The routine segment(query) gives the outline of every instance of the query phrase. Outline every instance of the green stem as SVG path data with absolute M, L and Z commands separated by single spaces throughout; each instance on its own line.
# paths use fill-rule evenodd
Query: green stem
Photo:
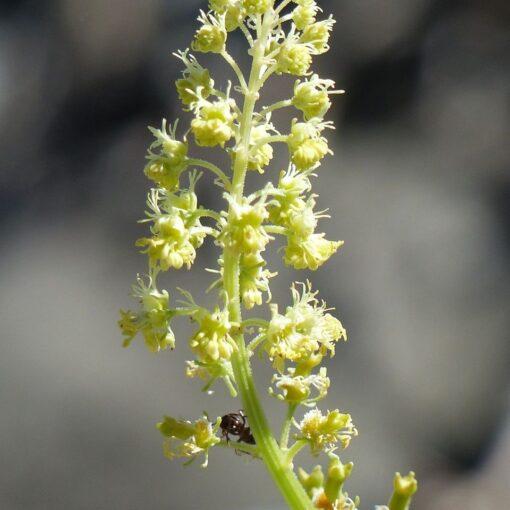
M 262 117 L 264 117 L 269 113 L 276 111 L 276 110 L 291 106 L 292 104 L 292 100 L 287 99 L 289 100 L 283 100 L 275 103 L 269 106 L 265 107 L 260 111 L 258 115 Z
M 264 230 L 269 234 L 287 235 L 287 229 L 284 227 L 273 225 L 266 225 L 265 227 L 264 225 Z
M 253 37 L 244 23 L 244 22 L 240 24 L 240 28 L 241 30 L 245 36 L 251 48 L 252 46 L 253 48 L 254 42 Z
M 266 335 L 265 334 L 261 334 L 257 336 L 248 344 L 248 352 L 253 353 L 258 346 L 266 339 Z
M 294 457 L 309 443 L 305 440 L 297 440 L 287 451 L 287 453 L 286 458 L 288 463 L 291 464 Z
M 244 92 L 245 91 L 249 88 L 242 72 L 238 65 L 229 53 L 225 50 L 221 53 L 222 56 L 225 60 L 231 67 L 235 73 Z
M 234 335 L 238 348 L 232 358 L 232 363 L 235 380 L 261 457 L 274 481 L 291 510 L 311 510 L 313 505 L 291 468 L 286 457 L 275 440 L 261 405 L 254 383 L 249 357 L 243 334 Z M 245 97 L 242 116 L 240 120 L 240 141 L 235 153 L 233 168 L 232 197 L 238 202 L 242 201 L 248 162 L 249 147 L 254 110 L 260 87 L 260 78 L 264 65 L 264 53 L 268 37 L 272 28 L 274 12 L 265 15 L 260 30 L 260 36 L 253 48 L 253 60 L 248 87 Z M 230 318 L 232 322 L 242 323 L 240 299 L 240 254 L 226 247 L 223 254 L 224 266 L 224 289 L 228 298 Z
M 287 135 L 273 135 L 275 136 L 270 136 L 264 137 L 256 141 L 257 142 L 251 146 L 252 150 L 255 150 L 260 147 L 267 144 L 278 143 L 287 143 L 288 141 L 289 136 Z
M 195 217 L 199 218 L 200 217 L 206 217 L 211 218 L 218 222 L 220 221 L 221 217 L 221 216 L 218 212 L 203 208 L 201 208 L 196 211 L 195 216 Z
M 280 442 L 280 447 L 285 450 L 288 446 L 288 443 L 292 421 L 297 405 L 295 404 L 288 404 L 288 411 L 282 429 L 281 437 Z
M 278 14 L 293 0 L 284 0 L 276 10 L 277 15 Z
M 198 166 L 209 170 L 215 174 L 221 180 L 225 187 L 228 192 L 231 184 L 229 179 L 221 169 L 212 163 L 208 162 L 208 161 L 196 158 L 189 158 L 187 162 L 191 165 Z
M 263 319 L 255 318 L 250 318 L 252 319 L 247 319 L 242 322 L 242 326 L 246 328 L 254 327 L 258 327 L 267 328 L 268 324 L 268 321 Z

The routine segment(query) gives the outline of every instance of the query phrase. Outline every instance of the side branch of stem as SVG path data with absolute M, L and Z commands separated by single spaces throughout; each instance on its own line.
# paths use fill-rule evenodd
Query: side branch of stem
M 214 173 L 221 181 L 225 187 L 226 191 L 230 190 L 231 184 L 230 180 L 224 172 L 218 167 L 212 163 L 205 160 L 200 159 L 196 158 L 190 158 L 187 162 L 191 165 L 197 166 L 208 170 Z

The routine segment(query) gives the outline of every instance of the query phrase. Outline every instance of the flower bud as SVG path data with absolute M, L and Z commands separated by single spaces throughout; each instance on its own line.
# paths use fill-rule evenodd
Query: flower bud
M 406 477 L 399 474 L 401 473 L 396 473 L 394 480 L 394 491 L 389 503 L 389 510 L 408 510 L 414 495 L 417 491 L 418 485 L 414 472 L 410 472 Z
M 181 420 L 177 420 L 169 416 L 165 416 L 162 422 L 157 423 L 156 427 L 160 431 L 163 436 L 168 437 L 174 437 L 180 439 L 185 440 L 191 437 L 195 433 L 195 428 L 190 422 Z
M 324 492 L 329 502 L 334 504 L 340 496 L 343 484 L 350 475 L 354 466 L 352 462 L 344 465 L 336 455 L 331 454 L 326 482 L 324 485 Z
M 219 145 L 222 147 L 234 136 L 233 124 L 235 116 L 232 112 L 228 101 L 224 100 L 218 100 L 213 103 L 206 101 L 201 104 L 198 110 L 197 116 L 191 123 L 191 129 L 195 137 L 196 143 L 200 146 L 213 147 Z
M 210 422 L 206 419 L 202 419 L 195 422 L 195 433 L 194 431 L 196 445 L 200 448 L 205 450 L 216 444 L 221 440 L 215 435 Z
M 324 481 L 324 475 L 322 471 L 322 467 L 317 464 L 309 475 L 304 469 L 300 468 L 298 470 L 298 477 L 303 487 L 309 496 L 313 497 L 315 492 L 323 487 Z
M 307 74 L 312 62 L 312 59 L 309 48 L 304 44 L 291 43 L 287 43 L 282 45 L 277 57 L 277 72 L 291 74 L 297 76 L 303 76 Z

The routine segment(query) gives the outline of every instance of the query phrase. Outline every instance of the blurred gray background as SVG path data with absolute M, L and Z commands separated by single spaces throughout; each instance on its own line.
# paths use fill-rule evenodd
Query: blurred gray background
M 510 154 L 509 147 L 510 5 L 507 0 L 323 0 L 320 5 L 338 18 L 331 52 L 317 61 L 319 70 L 349 92 L 338 99 L 330 117 L 338 123 L 331 144 L 336 152 L 319 171 L 319 207 L 330 207 L 333 218 L 321 223 L 331 237 L 347 241 L 340 253 L 315 275 L 296 274 L 282 267 L 274 251 L 270 263 L 281 272 L 273 282 L 276 299 L 285 305 L 291 280 L 310 276 L 348 329 L 351 337 L 328 365 L 334 386 L 325 405 L 350 411 L 361 433 L 342 457 L 357 464 L 347 489 L 361 496 L 364 510 L 387 501 L 394 471 L 415 469 L 422 485 L 415 510 L 488 510 L 507 508 L 510 497 L 510 289 Z M 193 34 L 196 16 L 206 0 L 2 1 L 0 7 L 0 506 L 2 510 L 278 509 L 284 506 L 258 462 L 224 451 L 212 452 L 208 471 L 165 461 L 154 423 L 165 413 L 194 419 L 205 409 L 213 416 L 239 408 L 220 387 L 212 398 L 200 393 L 198 382 L 184 379 L 184 360 L 190 358 L 185 339 L 190 330 L 184 321 L 177 328 L 178 350 L 154 357 L 138 342 L 124 351 L 116 324 L 118 308 L 133 305 L 127 294 L 137 272 L 145 271 L 145 261 L 132 244 L 145 230 L 135 221 L 142 217 L 148 183 L 142 175 L 145 150 L 150 138 L 146 126 L 179 114 L 172 82 L 182 69 L 170 52 L 187 46 Z M 214 265 L 218 252 L 209 244 L 203 248 L 192 272 L 171 273 L 165 283 L 169 290 L 181 285 L 200 296 L 210 278 L 200 269 Z M 287 96 L 290 80 L 274 80 L 266 102 Z M 199 187 L 200 199 L 209 205 L 222 206 L 205 178 Z M 280 425 L 282 406 L 266 398 L 271 420 Z M 257 361 L 257 382 L 263 392 L 271 373 Z M 226 69 L 213 57 L 206 57 L 219 81 Z M 243 65 L 241 39 L 233 38 L 233 50 Z M 283 151 L 274 162 L 272 178 L 284 164 Z

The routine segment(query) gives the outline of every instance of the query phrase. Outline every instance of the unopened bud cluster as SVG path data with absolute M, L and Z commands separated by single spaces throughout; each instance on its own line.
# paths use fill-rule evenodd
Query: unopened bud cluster
M 328 240 L 319 227 L 319 220 L 329 217 L 317 207 L 318 197 L 311 188 L 325 158 L 332 154 L 326 134 L 335 126 L 324 119 L 331 106 L 331 95 L 343 92 L 335 89 L 335 83 L 310 72 L 315 57 L 328 51 L 334 19 L 318 19 L 323 11 L 315 0 L 208 0 L 208 11 L 201 11 L 198 26 L 189 49 L 174 54 L 183 64 L 182 77 L 176 81 L 176 92 L 189 119 L 184 127 L 163 120 L 160 129 L 149 128 L 154 138 L 149 147 L 144 172 L 153 187 L 148 193 L 145 219 L 148 232 L 135 243 L 148 260 L 148 275 L 139 277 L 132 293 L 139 303 L 138 311 L 122 311 L 119 323 L 127 346 L 139 334 L 150 351 L 157 352 L 177 347 L 171 324 L 177 317 L 189 317 L 194 329 L 188 341 L 193 358 L 186 363 L 186 376 L 200 379 L 208 392 L 217 381 L 223 381 L 234 398 L 240 392 L 254 438 L 248 446 L 236 443 L 236 447 L 263 459 L 267 466 L 284 466 L 283 471 L 271 473 L 286 480 L 278 485 L 300 493 L 293 498 L 282 488 L 286 501 L 301 500 L 300 508 L 325 508 L 335 510 L 356 510 L 359 501 L 343 491 L 343 484 L 352 472 L 352 462 L 344 465 L 333 451 L 345 449 L 357 432 L 350 415 L 337 409 L 325 413 L 315 406 L 326 396 L 331 383 L 326 367 L 320 365 L 328 358 L 334 356 L 338 342 L 347 341 L 347 332 L 309 283 L 291 285 L 292 303 L 285 308 L 271 302 L 270 279 L 277 275 L 267 267 L 266 251 L 277 237 L 283 237 L 282 259 L 292 269 L 317 271 L 343 245 L 342 241 Z M 210 449 L 216 445 L 231 447 L 220 417 L 211 421 L 206 415 L 194 422 L 167 417 L 157 426 L 164 438 L 164 452 L 168 458 L 186 458 L 189 462 L 202 455 L 207 463 Z M 209 308 L 197 303 L 190 293 L 178 288 L 181 298 L 171 300 L 169 292 L 160 288 L 162 274 L 193 266 L 207 237 L 220 250 L 217 266 L 208 270 L 218 275 L 208 288 L 218 290 L 217 303 Z M 250 358 L 256 352 L 268 359 L 275 371 L 268 392 L 287 406 L 287 416 L 276 453 L 266 446 L 277 442 L 268 437 L 258 404 L 251 373 Z M 270 77 L 283 74 L 296 77 L 287 97 L 266 107 L 259 104 L 261 89 Z M 202 171 L 211 172 L 224 200 L 224 210 L 212 210 L 202 206 L 197 187 Z M 253 65 L 247 76 L 228 51 L 230 33 L 236 30 L 246 39 Z M 297 479 L 293 473 L 294 457 L 305 446 L 315 456 L 326 454 L 330 462 L 326 474 L 319 465 L 309 474 L 300 468 Z M 230 68 L 235 81 L 218 84 L 198 54 L 223 59 Z M 401 502 L 410 501 L 412 480 L 399 477 L 389 510 L 402 510 Z M 226 153 L 223 167 L 194 155 L 197 146 Z M 243 194 L 251 171 L 267 175 L 267 183 L 250 194 Z M 293 108 L 296 117 L 286 125 L 276 127 L 271 116 L 280 108 Z M 282 144 L 288 150 L 288 164 L 274 168 L 275 144 Z M 264 314 L 243 319 L 243 312 L 264 307 Z M 304 407 L 301 420 L 294 417 Z M 276 463 L 267 457 L 278 455 Z M 246 421 L 244 414 L 236 419 Z

